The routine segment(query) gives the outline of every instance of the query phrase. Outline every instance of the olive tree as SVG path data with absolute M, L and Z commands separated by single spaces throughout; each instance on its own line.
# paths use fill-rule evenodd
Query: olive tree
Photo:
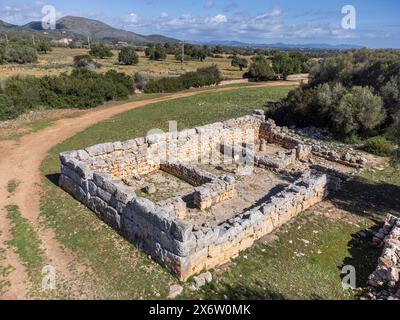
M 138 55 L 133 47 L 125 47 L 121 49 L 121 50 L 118 57 L 118 60 L 120 64 L 129 65 L 134 65 L 138 64 L 139 60 L 139 56 Z
M 383 105 L 382 98 L 373 94 L 370 88 L 355 86 L 346 93 L 332 111 L 332 119 L 335 126 L 341 135 L 346 136 L 353 132 L 365 133 L 376 128 L 380 124 L 384 121 L 386 114 Z
M 240 68 L 240 71 L 244 70 L 242 69 L 248 67 L 248 63 L 247 59 L 239 57 L 240 56 L 235 55 L 232 60 L 231 62 L 231 66 Z

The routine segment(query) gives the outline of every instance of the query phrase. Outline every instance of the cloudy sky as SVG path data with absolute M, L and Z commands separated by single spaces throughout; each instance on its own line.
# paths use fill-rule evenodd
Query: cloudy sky
M 261 43 L 283 42 L 288 43 L 305 43 L 356 44 L 375 48 L 384 47 L 400 48 L 400 0 L 348 0 L 344 1 L 286 0 L 159 0 L 98 0 L 94 1 L 70 0 L 36 1 L 0 0 L 0 19 L 10 23 L 23 24 L 33 20 L 39 20 L 43 17 L 42 10 L 44 5 L 53 5 L 59 17 L 67 15 L 82 16 L 103 21 L 115 27 L 122 28 L 142 34 L 161 34 L 187 40 L 207 41 L 214 40 L 234 40 L 246 42 Z M 344 29 L 341 23 L 345 15 L 342 11 L 344 5 L 352 5 L 356 11 L 356 20 L 355 29 Z

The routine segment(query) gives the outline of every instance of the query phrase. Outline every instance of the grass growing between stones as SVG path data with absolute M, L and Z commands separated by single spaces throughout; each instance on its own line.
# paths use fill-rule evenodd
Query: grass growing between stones
M 56 186 L 59 170 L 58 154 L 63 151 L 74 150 L 102 142 L 122 140 L 146 135 L 147 131 L 154 128 L 167 129 L 169 120 L 177 120 L 179 129 L 187 128 L 248 114 L 252 109 L 261 107 L 269 100 L 275 100 L 286 95 L 290 88 L 246 88 L 231 92 L 211 92 L 188 98 L 159 103 L 130 111 L 98 124 L 67 140 L 50 151 L 41 168 L 43 175 L 47 177 L 42 204 L 41 223 L 54 229 L 58 240 L 75 253 L 79 261 L 89 267 L 91 273 L 89 281 L 97 288 L 97 299 L 149 299 L 166 298 L 170 285 L 178 283 L 168 272 L 150 259 L 140 250 L 123 239 L 98 219 L 91 211 Z M 194 292 L 189 290 L 189 284 L 184 285 L 185 291 L 181 298 L 205 298 L 262 299 L 266 298 L 309 299 L 350 299 L 355 297 L 354 293 L 341 289 L 341 265 L 349 263 L 365 266 L 366 257 L 375 257 L 376 252 L 364 253 L 369 248 L 367 239 L 361 244 L 353 234 L 376 225 L 370 216 L 361 214 L 365 201 L 356 204 L 357 208 L 351 206 L 352 188 L 333 200 L 336 206 L 341 208 L 346 219 L 339 219 L 319 213 L 308 212 L 276 232 L 277 241 L 269 242 L 262 241 L 241 254 L 239 258 L 229 265 L 213 271 L 214 281 L 202 290 Z M 370 192 L 368 181 L 362 185 Z M 353 197 L 365 195 L 361 191 Z M 365 281 L 363 274 L 359 283 Z M 378 207 L 381 216 L 385 213 Z

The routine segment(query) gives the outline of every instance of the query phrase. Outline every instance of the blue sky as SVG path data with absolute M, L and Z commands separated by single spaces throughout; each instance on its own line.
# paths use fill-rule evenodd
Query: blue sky
M 40 11 L 44 5 L 54 5 L 58 16 L 73 15 L 102 20 L 110 25 L 143 34 L 161 34 L 187 40 L 207 41 L 212 40 L 235 40 L 247 42 L 262 43 L 284 42 L 289 43 L 304 43 L 357 44 L 374 48 L 385 47 L 400 48 L 400 1 L 396 0 L 377 1 L 367 0 L 328 1 L 262 0 L 122 0 L 108 1 L 104 0 L 88 1 L 68 0 L 38 1 L 0 0 L 0 19 L 16 24 L 23 24 L 33 20 L 40 20 L 43 15 Z M 356 30 L 346 30 L 342 28 L 342 9 L 343 5 L 352 5 L 356 10 Z

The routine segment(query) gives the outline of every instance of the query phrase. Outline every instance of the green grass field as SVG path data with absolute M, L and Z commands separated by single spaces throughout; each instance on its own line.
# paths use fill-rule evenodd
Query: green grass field
M 267 101 L 276 100 L 286 95 L 290 88 L 276 87 L 272 88 L 245 88 L 234 91 L 206 93 L 193 97 L 159 103 L 130 111 L 93 126 L 52 149 L 42 164 L 41 171 L 46 178 L 41 207 L 41 224 L 54 229 L 58 240 L 75 254 L 79 262 L 87 266 L 92 271 L 84 280 L 94 288 L 94 298 L 105 299 L 163 299 L 167 297 L 169 286 L 179 282 L 166 271 L 133 245 L 123 239 L 101 221 L 88 209 L 56 186 L 59 170 L 58 154 L 63 151 L 74 150 L 101 142 L 122 140 L 145 135 L 152 128 L 167 129 L 169 120 L 177 120 L 179 129 L 187 128 L 243 115 L 256 108 L 263 107 Z M 190 282 L 184 285 L 185 290 L 181 298 L 210 299 L 265 299 L 353 299 L 357 293 L 341 289 L 341 266 L 352 263 L 360 269 L 359 286 L 365 285 L 366 275 L 372 270 L 378 251 L 370 247 L 367 240 L 359 239 L 355 234 L 361 230 L 376 227 L 386 211 L 400 212 L 398 199 L 389 195 L 377 206 L 371 208 L 367 200 L 372 198 L 371 192 L 378 198 L 381 192 L 400 192 L 400 176 L 397 171 L 397 179 L 387 183 L 383 175 L 380 182 L 374 182 L 367 176 L 357 181 L 332 199 L 332 213 L 324 208 L 317 208 L 302 215 L 243 253 L 230 264 L 213 271 L 214 281 L 199 291 L 190 291 Z

